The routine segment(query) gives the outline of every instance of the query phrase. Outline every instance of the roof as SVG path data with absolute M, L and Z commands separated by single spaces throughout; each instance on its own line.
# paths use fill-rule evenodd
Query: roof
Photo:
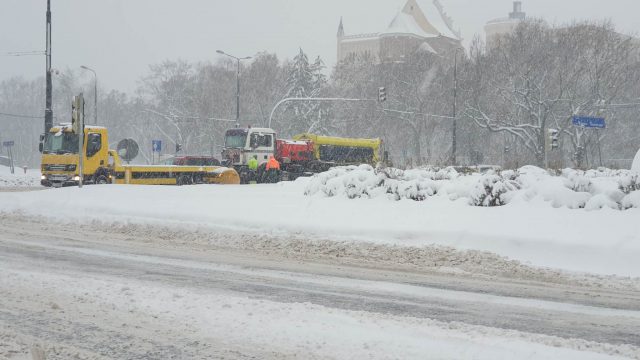
M 437 54 L 437 53 L 427 42 L 423 42 L 419 47 L 418 50 L 426 53 L 430 53 Z
M 427 20 L 439 34 L 436 34 L 456 40 L 461 40 L 459 35 L 451 28 L 451 21 L 445 13 L 442 6 L 438 0 L 415 0 Z
M 393 20 L 387 29 L 387 30 L 382 33 L 382 35 L 400 34 L 410 34 L 425 38 L 433 37 L 437 37 L 439 34 L 434 34 L 424 31 L 416 21 L 414 17 L 410 14 L 400 11 Z
M 519 23 L 523 21 L 519 19 L 515 19 L 508 17 L 504 17 L 502 18 L 494 19 L 487 22 L 487 25 L 493 24 L 504 23 Z
M 396 15 L 386 29 L 378 33 L 374 33 L 342 36 L 339 40 L 341 42 L 358 42 L 370 40 L 377 40 L 381 37 L 392 35 L 411 35 L 423 38 L 432 38 L 440 36 L 459 41 L 461 41 L 460 35 L 452 27 L 452 21 L 445 12 L 439 0 L 405 0 L 403 6 L 397 11 Z
M 273 129 L 269 128 L 265 128 L 251 127 L 253 128 L 248 128 L 249 131 L 253 133 L 275 133 L 275 131 Z

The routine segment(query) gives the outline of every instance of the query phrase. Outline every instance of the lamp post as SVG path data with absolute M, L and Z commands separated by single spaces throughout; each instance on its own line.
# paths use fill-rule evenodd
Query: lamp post
M 97 86 L 97 76 L 96 72 L 92 69 L 86 66 L 82 65 L 81 68 L 85 70 L 87 70 L 93 73 L 94 77 L 94 124 L 97 125 L 98 123 L 98 115 L 97 117 L 98 109 L 98 105 L 97 97 L 98 99 Z
M 51 54 L 52 25 L 51 24 L 51 9 L 50 0 L 47 0 L 46 25 L 46 75 L 45 102 L 45 118 L 44 127 L 45 133 L 48 133 L 53 125 L 53 115 L 52 96 L 53 90 L 51 74 L 52 67 Z
M 236 77 L 237 83 L 236 100 L 236 122 L 238 122 L 240 117 L 240 82 L 239 78 L 240 74 L 240 61 L 243 60 L 248 60 L 252 58 L 250 57 L 245 57 L 241 58 L 228 54 L 221 50 L 219 50 L 215 51 L 219 54 L 227 56 L 236 60 L 237 62 L 237 72 Z

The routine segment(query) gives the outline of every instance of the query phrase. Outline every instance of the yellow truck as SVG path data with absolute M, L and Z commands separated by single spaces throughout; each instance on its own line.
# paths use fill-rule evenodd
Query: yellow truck
M 240 184 L 239 174 L 232 168 L 213 166 L 140 165 L 123 165 L 119 155 L 117 151 L 108 149 L 108 132 L 106 128 L 97 126 L 85 126 L 82 156 L 83 160 L 83 184 L 110 184 L 171 185 L 209 184 Z M 78 185 L 80 181 L 78 147 L 79 136 L 73 130 L 71 124 L 63 124 L 52 128 L 49 132 L 41 136 L 40 149 L 42 154 L 41 163 L 41 182 L 42 186 L 57 187 Z
M 374 139 L 348 138 L 324 136 L 307 133 L 293 136 L 294 141 L 305 141 L 313 143 L 314 153 L 314 158 L 318 160 L 343 164 L 366 163 L 374 165 L 381 161 L 386 157 L 384 153 L 382 140 L 378 138 Z

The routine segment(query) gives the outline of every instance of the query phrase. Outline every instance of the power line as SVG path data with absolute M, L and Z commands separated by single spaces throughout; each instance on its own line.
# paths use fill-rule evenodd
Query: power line
M 45 117 L 43 116 L 36 116 L 20 114 L 15 114 L 0 112 L 0 115 L 12 117 L 22 118 L 41 119 Z
M 15 56 L 13 57 L 20 56 L 27 56 L 42 55 L 46 55 L 46 51 L 25 51 L 23 52 L 9 52 L 4 54 L 4 56 Z

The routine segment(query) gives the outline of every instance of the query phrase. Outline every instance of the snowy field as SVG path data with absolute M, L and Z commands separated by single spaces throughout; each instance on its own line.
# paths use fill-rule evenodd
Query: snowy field
M 23 168 L 15 167 L 14 174 L 11 174 L 9 167 L 4 166 L 0 165 L 0 188 L 13 188 L 36 187 L 40 187 L 40 171 L 37 169 L 28 169 L 25 175 Z
M 274 235 L 303 235 L 310 240 L 328 238 L 348 242 L 385 244 L 401 247 L 447 246 L 457 249 L 486 251 L 534 266 L 624 277 L 640 277 L 640 212 L 637 174 L 627 171 L 594 171 L 586 173 L 566 171 L 559 176 L 551 176 L 534 167 L 499 174 L 461 176 L 449 170 L 442 171 L 416 170 L 394 174 L 380 186 L 379 176 L 371 168 L 362 167 L 350 170 L 337 169 L 314 178 L 273 185 L 160 187 L 148 186 L 88 186 L 82 189 L 67 188 L 31 193 L 0 193 L 0 212 L 21 212 L 25 214 L 49 217 L 62 222 L 92 222 L 146 224 Z M 482 206 L 500 203 L 504 206 Z

